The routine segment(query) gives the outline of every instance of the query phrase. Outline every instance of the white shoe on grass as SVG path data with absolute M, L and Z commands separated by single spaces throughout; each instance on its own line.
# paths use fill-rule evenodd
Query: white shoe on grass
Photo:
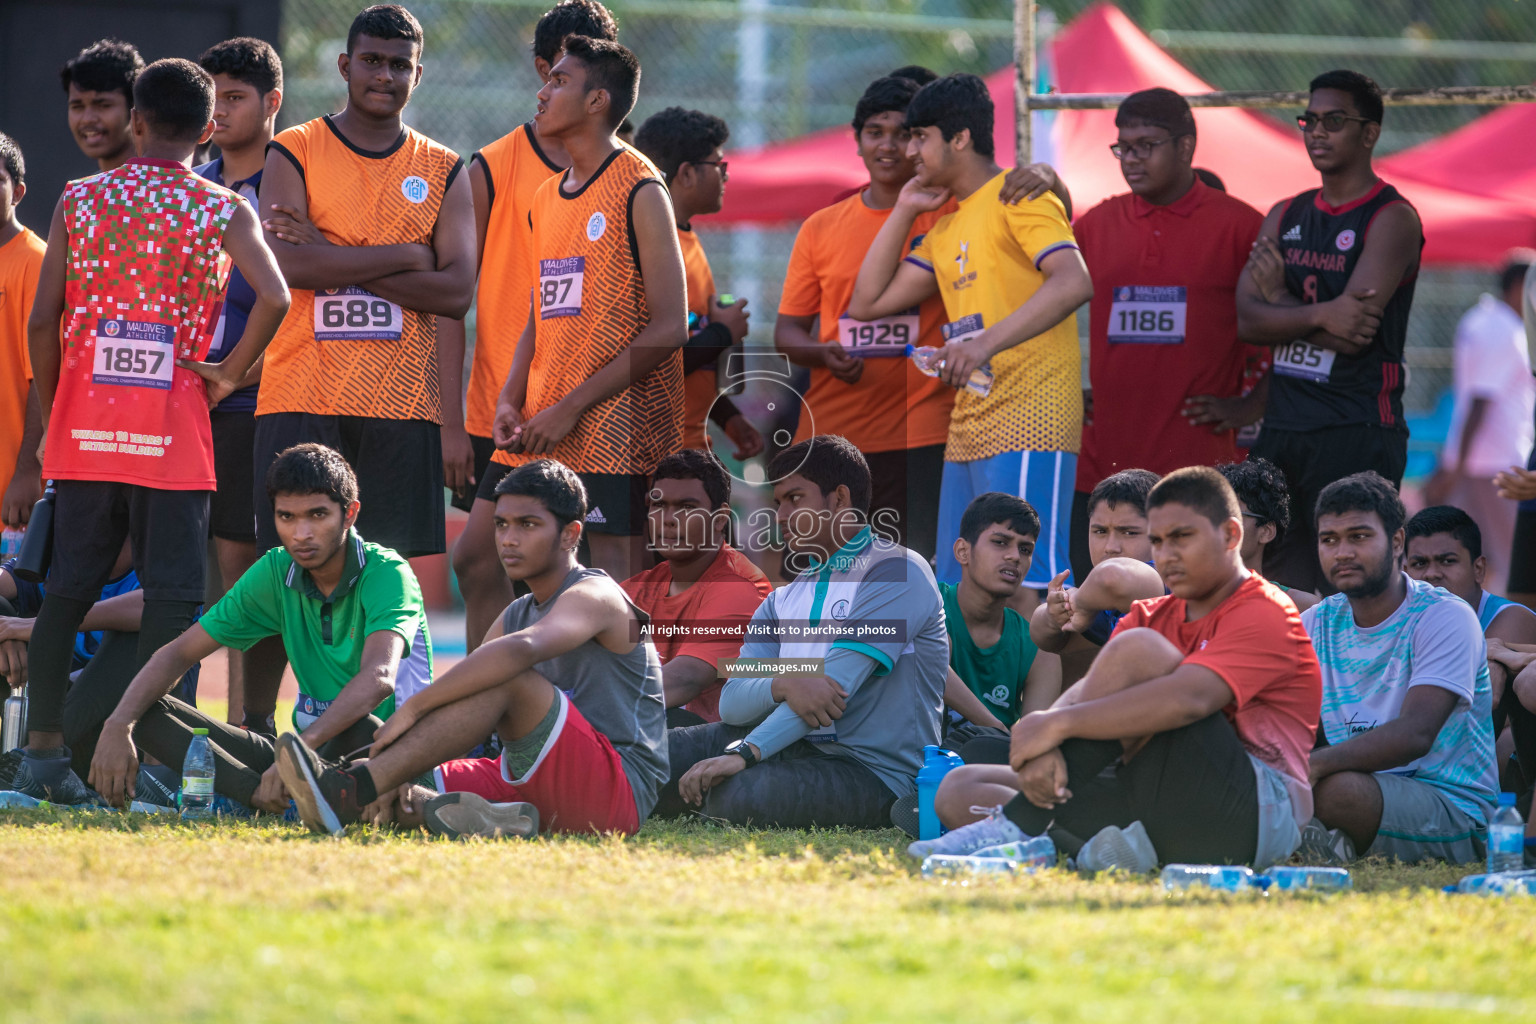
M 1080 871 L 1090 873 L 1114 869 L 1136 874 L 1145 874 L 1157 869 L 1158 857 L 1142 823 L 1137 821 L 1124 828 L 1108 825 L 1084 844 L 1075 861 Z
M 951 831 L 936 839 L 913 842 L 907 849 L 909 855 L 920 860 L 932 855 L 968 855 L 985 848 L 1023 841 L 1031 838 L 1014 823 L 1003 815 L 1001 806 L 989 808 L 973 808 L 973 811 L 990 811 L 987 817 Z

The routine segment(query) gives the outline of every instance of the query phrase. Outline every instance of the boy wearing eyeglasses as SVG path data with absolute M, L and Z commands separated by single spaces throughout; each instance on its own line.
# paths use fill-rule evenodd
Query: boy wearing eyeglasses
M 1193 170 L 1197 126 L 1186 99 L 1169 89 L 1155 88 L 1131 94 L 1117 108 L 1117 140 L 1109 147 L 1130 191 L 1110 198 L 1082 215 L 1073 226 L 1095 289 L 1090 308 L 1089 380 L 1094 402 L 1085 420 L 1072 511 L 1072 565 L 1082 580 L 1091 565 L 1088 549 L 1089 493 L 1099 481 L 1132 467 L 1148 469 L 1160 476 L 1187 465 L 1216 465 L 1237 460 L 1236 430 L 1263 415 L 1263 396 L 1240 398 L 1248 347 L 1238 342 L 1234 293 L 1264 217 L 1249 205 L 1200 181 Z
M 1408 432 L 1403 417 L 1404 342 L 1424 238 L 1419 217 L 1409 201 L 1372 171 L 1372 152 L 1379 139 L 1384 108 L 1379 86 L 1363 74 L 1339 69 L 1313 79 L 1307 109 L 1297 120 L 1311 160 L 1323 184 L 1275 206 L 1268 214 L 1237 291 L 1238 326 L 1242 340 L 1275 348 L 1263 429 L 1253 452 L 1278 466 L 1290 484 L 1293 507 L 1310 513 L 1323 486 L 1354 473 L 1372 468 L 1397 486 L 1405 469 Z M 1288 585 L 1327 594 L 1334 590 L 1320 571 L 1311 514 L 1298 516 L 1291 529 L 1265 554 L 1265 575 Z

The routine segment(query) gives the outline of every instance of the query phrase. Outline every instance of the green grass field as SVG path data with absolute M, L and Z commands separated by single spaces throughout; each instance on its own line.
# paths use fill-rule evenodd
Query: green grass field
M 184 825 L 172 818 L 57 812 L 0 812 L 0 945 L 5 951 L 0 1019 L 42 1021 L 604 1021 L 641 1022 L 1064 1021 L 1439 1021 L 1536 1019 L 1530 967 L 1536 944 L 1536 903 L 1447 896 L 1438 891 L 1461 870 L 1361 865 L 1354 893 L 1329 898 L 1165 896 L 1152 880 L 1088 880 L 1058 871 L 964 887 L 939 885 L 918 875 L 897 832 L 757 832 L 699 824 L 652 824 L 637 838 L 454 843 L 356 828 L 341 842 L 280 823 Z

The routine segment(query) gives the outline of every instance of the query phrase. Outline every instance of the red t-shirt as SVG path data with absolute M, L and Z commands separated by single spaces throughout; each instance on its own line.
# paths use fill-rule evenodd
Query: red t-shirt
M 1263 220 L 1262 214 L 1241 201 L 1198 182 L 1174 204 L 1158 207 L 1130 193 L 1113 197 L 1083 214 L 1072 226 L 1095 286 L 1090 311 L 1089 378 L 1094 397 L 1092 421 L 1084 426 L 1076 487 L 1086 492 L 1108 475 L 1131 467 L 1163 474 L 1188 465 L 1214 465 L 1238 460 L 1234 433 L 1214 434 L 1208 425 L 1191 426 L 1181 413 L 1185 398 L 1197 395 L 1238 396 L 1250 347 L 1236 340 L 1235 289 Z
M 675 597 L 668 593 L 672 583 L 671 565 L 665 561 L 624 581 L 621 585 L 635 605 L 652 617 L 653 641 L 663 666 L 677 656 L 691 656 L 718 668 L 718 661 L 739 656 L 747 624 L 773 587 L 761 570 L 737 550 L 724 544 L 701 578 Z M 719 700 L 723 679 L 706 688 L 684 707 L 711 722 L 719 721 Z
M 1223 710 L 1250 754 L 1305 786 L 1308 779 L 1308 760 L 1319 722 L 1322 683 L 1319 662 L 1294 604 L 1282 591 L 1255 573 L 1250 575 L 1230 597 L 1211 612 L 1196 621 L 1186 621 L 1186 602 L 1174 595 L 1135 602 L 1114 632 L 1141 627 L 1154 629 L 1187 655 L 1184 663 L 1202 666 L 1218 674 L 1232 691 L 1235 700 Z

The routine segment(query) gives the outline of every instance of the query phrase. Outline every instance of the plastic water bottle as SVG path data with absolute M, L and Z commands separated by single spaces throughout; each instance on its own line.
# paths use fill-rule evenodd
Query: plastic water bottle
M 1000 857 L 983 857 L 972 854 L 964 856 L 954 855 L 931 855 L 924 859 L 921 869 L 923 876 L 928 878 L 959 879 L 974 876 L 995 876 L 1025 873 L 1025 866 L 1016 861 Z
M 21 543 L 25 531 L 6 528 L 0 531 L 0 562 L 7 560 L 19 553 Z
M 1161 879 L 1164 889 L 1170 891 L 1204 888 L 1213 890 L 1234 892 L 1255 889 L 1262 890 L 1268 886 L 1270 880 L 1265 876 L 1257 875 L 1246 866 L 1170 864 L 1162 872 Z
M 911 358 L 918 369 L 927 376 L 937 377 L 943 365 L 942 350 L 929 346 L 915 347 L 909 344 L 905 347 L 905 353 Z M 973 370 L 965 386 L 970 390 L 982 397 L 989 395 L 994 381 L 994 376 L 987 363 Z
M 1498 808 L 1488 823 L 1487 836 L 1487 869 L 1490 874 L 1504 872 L 1519 871 L 1523 866 L 1524 823 L 1515 807 L 1516 796 L 1512 793 L 1500 792 L 1498 799 Z
M 1278 891 L 1338 891 L 1352 889 L 1352 880 L 1348 869 L 1336 867 L 1275 867 L 1268 872 L 1268 877 Z
M 183 819 L 211 818 L 214 793 L 215 764 L 206 728 L 193 729 L 194 735 L 184 760 L 180 794 L 180 814 Z
M 1508 872 L 1469 875 L 1464 877 L 1453 886 L 1446 887 L 1448 891 L 1464 894 L 1487 895 L 1536 894 L 1536 870 L 1521 870 Z
M 923 765 L 919 770 L 916 777 L 919 803 L 919 840 L 937 839 L 947 831 L 939 821 L 935 808 L 936 793 L 944 776 L 964 763 L 957 754 L 934 745 L 926 745 L 924 749 Z
M 1004 859 L 1012 861 L 1031 871 L 1041 868 L 1055 867 L 1058 862 L 1058 854 L 1054 843 L 1049 836 L 1042 835 L 1028 839 L 1022 842 L 1014 842 L 985 848 L 974 852 L 971 856 L 982 858 Z
M 48 806 L 47 802 L 14 790 L 0 791 L 0 809 L 23 809 L 36 808 L 42 806 Z

